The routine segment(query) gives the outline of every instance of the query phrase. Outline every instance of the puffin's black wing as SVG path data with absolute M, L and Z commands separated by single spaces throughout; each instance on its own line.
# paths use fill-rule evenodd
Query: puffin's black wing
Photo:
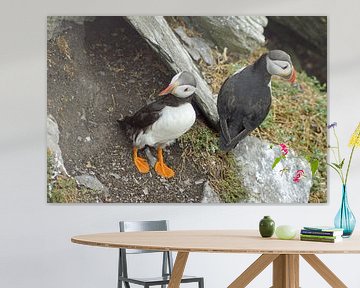
M 185 98 L 181 99 L 172 95 L 167 95 L 143 107 L 134 114 L 133 116 L 125 117 L 124 122 L 133 127 L 139 129 L 144 129 L 150 126 L 157 121 L 160 117 L 160 112 L 167 106 L 175 107 L 190 101 L 192 97 Z
M 136 136 L 140 131 L 145 130 L 159 119 L 161 110 L 165 107 L 164 100 L 160 99 L 143 107 L 139 110 L 132 116 L 127 116 L 121 120 L 117 120 L 120 126 L 120 128 L 124 130 L 129 137 L 129 138 L 134 140 Z
M 225 80 L 219 92 L 217 102 L 217 107 L 219 115 L 223 116 L 223 118 L 227 119 L 233 109 L 231 104 L 233 104 L 235 100 L 234 86 L 234 82 L 231 76 Z
M 231 137 L 228 126 L 228 122 L 233 112 L 233 106 L 235 101 L 234 82 L 231 76 L 226 79 L 219 92 L 217 102 L 217 107 L 219 116 L 220 132 L 220 145 L 223 150 L 224 146 L 231 141 Z
M 159 100 L 154 102 L 147 105 L 143 107 L 139 110 L 132 116 L 127 116 L 124 120 L 127 124 L 135 128 L 142 129 L 146 128 L 146 127 L 150 126 L 159 119 L 161 110 L 165 107 L 165 105 L 162 100 L 162 99 Z
M 162 99 L 149 104 L 143 107 L 139 110 L 132 116 L 127 116 L 121 120 L 117 120 L 121 129 L 125 131 L 128 137 L 134 142 L 138 134 L 142 131 L 144 131 L 154 123 L 160 118 L 160 111 L 166 106 L 162 103 Z

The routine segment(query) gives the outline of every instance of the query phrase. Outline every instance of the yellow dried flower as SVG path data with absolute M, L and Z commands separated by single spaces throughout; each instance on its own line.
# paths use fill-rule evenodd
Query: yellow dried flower
M 356 146 L 354 147 L 359 147 L 360 149 L 360 121 L 356 129 L 352 135 L 349 143 L 349 146 L 353 147 Z

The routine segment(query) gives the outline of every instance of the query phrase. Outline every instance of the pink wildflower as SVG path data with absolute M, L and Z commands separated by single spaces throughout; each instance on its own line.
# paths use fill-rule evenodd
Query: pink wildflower
M 293 176 L 293 180 L 295 183 L 299 183 L 300 182 L 300 178 L 303 176 L 304 172 L 304 170 L 297 170 L 295 173 L 294 178 Z
M 287 145 L 282 143 L 278 145 L 281 147 L 282 155 L 285 156 L 288 154 L 288 147 L 286 146 Z

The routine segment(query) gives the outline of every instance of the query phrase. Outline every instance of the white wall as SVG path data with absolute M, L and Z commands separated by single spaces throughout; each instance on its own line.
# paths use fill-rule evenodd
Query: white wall
M 344 148 L 359 119 L 360 98 L 359 85 L 360 79 L 359 0 L 330 1 L 326 0 L 310 1 L 216 1 L 212 5 L 191 0 L 181 0 L 171 3 L 165 0 L 151 1 L 101 1 L 96 5 L 83 1 L 22 1 L 14 0 L 1 7 L 0 28 L 0 198 L 0 287 L 19 288 L 116 287 L 116 250 L 75 245 L 70 243 L 70 236 L 78 234 L 117 230 L 117 220 L 122 219 L 155 219 L 166 218 L 171 221 L 172 229 L 221 229 L 256 228 L 259 220 L 264 215 L 272 215 L 278 224 L 287 223 L 300 227 L 305 224 L 331 224 L 340 202 L 340 183 L 335 174 L 330 172 L 330 202 L 326 205 L 287 206 L 259 205 L 51 205 L 46 203 L 46 126 L 46 15 L 121 15 L 126 14 L 189 15 L 207 14 L 272 15 L 329 15 L 329 121 L 337 121 L 340 125 L 338 130 Z M 189 257 L 187 272 L 205 276 L 207 288 L 224 288 L 257 257 L 248 255 L 194 254 Z M 360 279 L 357 274 L 360 255 L 320 256 L 351 288 L 360 288 Z M 354 213 L 360 219 L 360 155 L 357 150 L 349 183 L 350 201 Z M 301 268 L 301 287 L 329 287 L 302 261 Z M 270 287 L 271 271 L 268 269 L 248 287 Z M 138 267 L 147 264 L 138 262 Z

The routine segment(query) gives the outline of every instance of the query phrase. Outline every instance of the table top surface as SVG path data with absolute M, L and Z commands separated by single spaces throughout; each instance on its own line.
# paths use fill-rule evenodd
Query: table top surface
M 257 230 L 193 230 L 183 231 L 132 232 L 101 233 L 86 235 L 81 235 L 72 237 L 71 241 L 75 243 L 93 246 L 119 248 L 150 250 L 171 251 L 196 252 L 233 253 L 272 254 L 320 254 L 360 253 L 360 235 L 357 234 L 338 243 L 332 243 L 301 241 L 297 238 L 290 240 L 282 240 L 274 237 L 270 238 L 262 238 Z

